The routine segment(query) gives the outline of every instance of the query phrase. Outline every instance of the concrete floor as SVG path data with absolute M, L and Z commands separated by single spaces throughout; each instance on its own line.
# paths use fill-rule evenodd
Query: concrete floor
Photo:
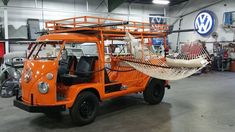
M 166 91 L 166 94 L 162 104 L 154 106 L 147 105 L 143 100 L 141 95 L 135 95 L 123 97 L 102 103 L 101 109 L 95 122 L 87 126 L 79 127 L 72 125 L 68 112 L 63 113 L 63 117 L 56 119 L 52 119 L 47 117 L 42 114 L 33 114 L 25 112 L 12 106 L 12 102 L 13 98 L 5 99 L 0 97 L 0 132 L 45 132 L 49 131 L 62 132 L 68 131 L 69 132 L 123 132 L 235 132 L 235 73 L 211 73 L 192 77 L 176 82 L 171 82 L 172 89 Z

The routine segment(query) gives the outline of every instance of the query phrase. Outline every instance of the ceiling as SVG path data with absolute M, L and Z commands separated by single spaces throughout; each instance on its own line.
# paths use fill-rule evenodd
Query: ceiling
M 127 0 L 127 2 L 134 3 L 148 4 L 152 4 L 152 0 Z M 179 4 L 183 2 L 190 1 L 188 0 L 170 0 L 170 6 L 173 6 Z

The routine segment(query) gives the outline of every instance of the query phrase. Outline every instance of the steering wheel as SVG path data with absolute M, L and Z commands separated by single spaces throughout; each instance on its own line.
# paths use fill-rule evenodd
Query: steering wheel
M 68 62 L 61 60 L 60 59 L 59 64 L 68 64 Z

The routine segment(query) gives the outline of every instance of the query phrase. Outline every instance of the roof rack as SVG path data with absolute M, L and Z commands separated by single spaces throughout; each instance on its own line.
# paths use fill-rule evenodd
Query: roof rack
M 54 44 L 60 44 L 64 41 L 60 40 L 46 40 L 44 41 L 17 41 L 18 44 L 43 44 L 47 43 Z
M 80 17 L 77 17 L 59 20 L 49 21 L 45 24 L 50 33 L 62 33 L 66 32 L 87 33 L 94 33 L 98 31 L 103 31 L 104 35 L 114 37 L 123 37 L 127 31 L 135 35 L 155 36 L 166 36 L 167 33 L 169 29 L 169 26 L 165 24 L 151 24 L 143 22 L 127 21 L 125 21 L 117 19 L 105 18 L 90 16 L 84 16 Z

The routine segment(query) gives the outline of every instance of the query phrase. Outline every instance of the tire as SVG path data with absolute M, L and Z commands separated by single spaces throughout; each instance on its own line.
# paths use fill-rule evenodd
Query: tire
M 144 99 L 145 101 L 151 105 L 155 105 L 161 103 L 165 93 L 164 81 L 163 80 L 151 79 L 149 83 L 143 93 Z
M 96 95 L 91 92 L 86 91 L 81 93 L 80 93 L 74 103 L 71 109 L 70 110 L 70 115 L 72 120 L 76 125 L 80 126 L 88 124 L 94 121 L 96 117 L 98 111 L 99 105 L 99 101 Z

